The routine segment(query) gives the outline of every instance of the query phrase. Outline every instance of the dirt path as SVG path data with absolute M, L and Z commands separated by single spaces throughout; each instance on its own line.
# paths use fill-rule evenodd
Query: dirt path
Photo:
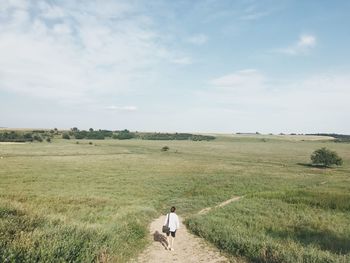
M 149 231 L 152 242 L 150 246 L 146 250 L 142 252 L 136 260 L 132 261 L 134 263 L 157 263 L 161 262 L 194 263 L 202 262 L 209 263 L 219 263 L 230 262 L 228 258 L 221 254 L 217 249 L 206 242 L 202 239 L 189 233 L 189 232 L 183 224 L 181 219 L 179 216 L 180 222 L 180 228 L 176 233 L 176 237 L 174 245 L 174 251 L 169 251 L 165 249 L 166 245 L 166 237 L 161 231 L 163 225 L 165 220 L 165 214 L 151 223 Z M 202 210 L 197 214 L 204 214 L 217 207 L 221 207 L 238 200 L 242 197 L 234 197 L 214 207 L 209 207 Z
M 232 202 L 233 202 L 237 201 L 243 197 L 241 196 L 237 196 L 235 197 L 234 197 L 225 201 L 214 207 L 209 207 L 205 208 L 198 212 L 198 214 L 205 214 L 207 213 L 214 208 L 216 208 L 228 205 L 229 204 Z

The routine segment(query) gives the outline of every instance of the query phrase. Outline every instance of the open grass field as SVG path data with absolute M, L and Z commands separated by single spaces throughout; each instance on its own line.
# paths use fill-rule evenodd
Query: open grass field
M 178 214 L 187 219 L 186 223 L 191 231 L 205 238 L 231 255 L 243 257 L 252 262 L 350 262 L 350 144 L 314 140 L 314 137 L 252 136 L 219 136 L 216 140 L 208 142 L 178 141 L 108 140 L 92 141 L 82 140 L 77 145 L 75 140 L 55 139 L 50 143 L 0 144 L 0 262 L 31 262 L 35 261 L 50 262 L 125 262 L 134 257 L 147 245 L 147 226 L 153 219 L 166 212 L 171 205 L 176 205 Z M 308 166 L 311 152 L 322 147 L 327 147 L 337 152 L 344 160 L 342 168 L 322 169 Z M 204 207 L 213 206 L 236 195 L 245 195 L 240 201 L 215 209 L 204 215 L 194 215 Z M 166 145 L 171 149 L 162 153 L 161 148 Z

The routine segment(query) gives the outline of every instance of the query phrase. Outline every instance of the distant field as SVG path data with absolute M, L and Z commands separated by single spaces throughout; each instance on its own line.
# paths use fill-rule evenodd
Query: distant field
M 350 144 L 333 142 L 326 138 L 303 136 L 228 136 L 220 135 L 215 141 L 204 141 L 82 140 L 77 145 L 76 140 L 53 139 L 51 143 L 0 144 L 0 261 L 27 262 L 37 261 L 58 262 L 66 261 L 89 262 L 101 261 L 124 262 L 137 255 L 147 244 L 147 225 L 172 205 L 177 206 L 178 213 L 187 219 L 186 223 L 191 230 L 232 255 L 245 257 L 248 261 L 259 262 L 350 262 Z M 307 166 L 311 153 L 319 147 L 327 147 L 336 151 L 345 160 L 341 168 L 320 169 Z M 243 199 L 224 207 L 215 209 L 204 215 L 193 215 L 204 208 L 213 205 L 237 195 L 244 195 Z M 161 152 L 164 145 L 171 147 L 168 152 Z

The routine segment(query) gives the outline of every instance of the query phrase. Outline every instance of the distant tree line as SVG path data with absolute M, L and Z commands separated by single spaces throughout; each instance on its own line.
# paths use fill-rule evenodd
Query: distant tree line
M 0 132 L 0 142 L 31 142 L 36 141 L 41 142 L 44 140 L 51 142 L 52 135 L 49 133 L 44 131 L 44 132 L 33 130 L 35 131 L 25 131 L 27 132 L 19 131 L 8 131 Z
M 146 133 L 139 135 L 140 138 L 146 140 L 184 140 L 201 141 L 205 140 L 208 141 L 213 140 L 216 138 L 213 136 L 202 135 L 198 135 L 187 133 Z
M 93 130 L 91 127 L 88 131 L 84 130 L 79 130 L 79 129 L 75 127 L 70 130 L 70 131 L 62 133 L 62 138 L 65 139 L 69 139 L 74 138 L 79 140 L 82 139 L 88 139 L 103 140 L 107 138 L 118 139 L 122 140 L 124 139 L 128 139 L 135 138 L 135 134 L 125 129 L 125 130 L 118 131 L 102 130 Z
M 125 129 L 125 130 L 120 131 L 116 131 L 118 132 L 112 136 L 113 139 L 117 139 L 122 140 L 135 138 L 137 137 L 135 133 L 128 131 L 130 130 Z
M 321 136 L 329 136 L 335 138 L 335 142 L 350 142 L 350 135 L 339 134 L 331 133 L 317 133 L 315 134 L 307 134 L 305 135 Z
M 91 128 L 90 127 L 89 131 L 83 130 L 79 130 L 78 128 L 74 127 L 68 132 L 66 132 L 62 134 L 62 138 L 67 139 L 71 138 L 69 137 L 73 137 L 76 139 L 89 139 L 102 140 L 106 138 L 107 137 L 111 137 L 113 136 L 113 132 L 108 130 L 96 130 L 96 131 Z
M 188 133 L 146 133 L 130 132 L 128 129 L 112 131 L 108 130 L 94 130 L 90 127 L 89 131 L 81 130 L 75 127 L 68 132 L 62 133 L 62 138 L 69 139 L 73 137 L 76 139 L 102 139 L 109 138 L 122 140 L 129 139 L 133 139 L 133 138 L 145 140 L 184 140 L 201 141 L 205 140 L 208 141 L 216 139 L 214 136 L 201 135 L 197 135 Z
M 72 139 L 80 140 L 82 139 L 99 140 L 103 140 L 107 138 L 112 139 L 124 140 L 128 139 L 157 140 L 181 140 L 204 141 L 208 141 L 213 140 L 216 138 L 213 136 L 192 134 L 188 133 L 148 133 L 130 132 L 128 129 L 111 131 L 112 130 L 95 130 L 91 128 L 88 130 L 80 130 L 76 127 L 74 127 L 69 130 L 60 131 L 56 128 L 49 130 L 16 131 L 6 131 L 0 132 L 0 142 L 31 142 L 36 141 L 41 142 L 45 140 L 50 143 L 53 138 Z

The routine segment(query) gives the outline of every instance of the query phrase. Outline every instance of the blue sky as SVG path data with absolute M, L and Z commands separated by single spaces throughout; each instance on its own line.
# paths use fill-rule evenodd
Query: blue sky
M 302 133 L 325 132 L 349 133 L 350 91 L 350 1 L 297 0 L 194 1 L 43 1 L 2 0 L 0 4 L 0 127 L 64 128 L 77 127 L 83 129 L 94 128 L 151 131 L 223 132 Z

